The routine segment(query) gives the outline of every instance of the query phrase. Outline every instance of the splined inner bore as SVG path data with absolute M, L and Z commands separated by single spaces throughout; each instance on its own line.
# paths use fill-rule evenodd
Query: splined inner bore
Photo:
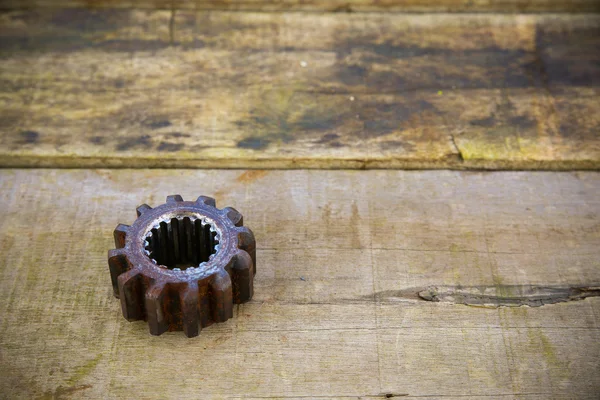
M 201 263 L 209 261 L 218 250 L 219 236 L 213 227 L 207 221 L 200 217 L 187 216 L 174 218 L 161 222 L 152 229 L 145 238 L 145 251 L 152 261 L 161 266 L 174 270 L 184 270 L 190 268 L 199 267 Z

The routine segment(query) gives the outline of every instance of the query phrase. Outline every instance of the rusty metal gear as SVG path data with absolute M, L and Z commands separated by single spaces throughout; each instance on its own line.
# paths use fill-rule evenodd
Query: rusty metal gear
M 108 251 L 108 261 L 114 294 L 120 300 L 124 317 L 129 321 L 144 320 L 148 322 L 150 333 L 157 336 L 167 331 L 183 330 L 187 337 L 197 336 L 200 330 L 216 322 L 224 322 L 233 316 L 233 303 L 239 304 L 250 300 L 253 294 L 253 279 L 255 272 L 255 239 L 251 230 L 243 226 L 243 217 L 237 210 L 227 207 L 221 210 L 216 208 L 215 200 L 201 195 L 196 201 L 184 201 L 180 195 L 167 196 L 167 203 L 154 208 L 144 204 L 137 208 L 138 219 L 130 226 L 119 224 L 114 231 L 115 249 Z

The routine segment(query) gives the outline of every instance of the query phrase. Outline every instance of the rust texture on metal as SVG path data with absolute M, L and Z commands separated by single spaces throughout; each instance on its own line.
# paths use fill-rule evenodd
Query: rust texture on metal
M 130 226 L 119 224 L 114 231 L 115 248 L 108 252 L 108 261 L 114 294 L 120 300 L 123 314 L 128 321 L 143 320 L 148 322 L 150 334 L 159 335 L 167 331 L 183 330 L 187 337 L 197 336 L 200 330 L 216 322 L 224 322 L 233 316 L 233 305 L 249 301 L 253 294 L 253 279 L 256 272 L 255 241 L 252 231 L 243 225 L 243 216 L 232 207 L 218 209 L 213 198 L 201 196 L 195 201 L 184 201 L 180 195 L 167 196 L 167 203 L 154 208 L 144 204 L 137 208 L 138 219 Z

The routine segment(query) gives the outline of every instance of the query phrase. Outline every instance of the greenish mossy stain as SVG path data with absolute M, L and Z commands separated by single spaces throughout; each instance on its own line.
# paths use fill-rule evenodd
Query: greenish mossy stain
M 541 353 L 548 367 L 549 371 L 559 379 L 565 379 L 569 378 L 570 374 L 568 363 L 559 358 L 554 347 L 548 338 L 543 332 L 541 328 L 529 328 L 528 331 L 529 344 L 535 353 Z
M 296 92 L 296 88 L 284 88 L 282 89 L 272 89 L 257 94 L 256 105 L 249 110 L 246 118 L 236 121 L 235 124 L 244 131 L 252 133 L 237 142 L 237 147 L 242 149 L 261 150 L 266 148 L 272 144 L 287 143 L 322 132 L 329 132 L 343 123 L 336 101 L 326 102 L 319 102 L 318 95 Z
M 561 363 L 557 356 L 554 348 L 547 337 L 540 331 L 539 336 L 541 342 L 543 354 L 549 363 L 550 364 L 557 367 L 562 367 Z
M 452 252 L 460 252 L 461 250 L 459 246 L 457 244 L 453 243 L 450 246 L 449 250 Z
M 90 374 L 96 367 L 103 357 L 102 354 L 98 354 L 96 357 L 90 360 L 81 366 L 75 369 L 73 375 L 65 382 L 69 385 L 73 385 L 90 375 Z
M 347 141 L 340 139 L 351 137 L 363 139 L 373 139 L 420 125 L 433 119 L 437 121 L 441 112 L 429 102 L 411 95 L 389 99 L 381 99 L 370 96 L 364 99 L 343 95 L 316 93 L 308 92 L 293 88 L 273 89 L 256 95 L 256 100 L 251 102 L 252 106 L 245 117 L 235 122 L 241 131 L 250 133 L 237 142 L 237 148 L 261 150 L 271 146 L 303 140 L 316 144 L 324 144 L 330 147 L 340 147 Z

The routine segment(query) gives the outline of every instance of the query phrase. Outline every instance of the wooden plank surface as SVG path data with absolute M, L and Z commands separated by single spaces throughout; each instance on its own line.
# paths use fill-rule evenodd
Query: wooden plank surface
M 63 7 L 117 8 L 179 9 L 208 10 L 253 11 L 303 11 L 350 12 L 356 11 L 365 12 L 521 12 L 600 12 L 600 6 L 596 0 L 572 0 L 568 1 L 552 0 L 286 0 L 282 1 L 266 0 L 5 0 L 1 3 L 4 8 Z
M 177 170 L 4 170 L 0 171 L 0 361 L 0 393 L 9 398 L 61 398 L 65 397 L 138 398 L 383 398 L 387 395 L 440 398 L 595 399 L 600 391 L 600 292 L 600 173 L 412 171 L 255 171 Z M 151 337 L 144 323 L 129 323 L 122 318 L 118 302 L 112 295 L 105 254 L 112 245 L 112 230 L 118 222 L 132 223 L 138 203 L 158 204 L 175 192 L 189 199 L 201 193 L 215 196 L 220 206 L 231 205 L 239 209 L 256 235 L 258 266 L 254 300 L 237 308 L 233 320 L 205 329 L 198 338 L 186 339 L 181 332 Z M 530 288 L 587 288 L 591 297 L 572 302 L 559 291 L 548 295 L 564 302 L 533 307 L 495 307 L 509 300 L 519 300 Z M 491 304 L 470 306 L 445 298 L 435 303 L 416 294 L 431 287 L 495 294 Z
M 190 11 L 43 9 L 0 14 L 0 166 L 86 167 L 353 168 L 392 168 L 597 169 L 600 165 L 600 15 L 520 15 L 231 13 Z

